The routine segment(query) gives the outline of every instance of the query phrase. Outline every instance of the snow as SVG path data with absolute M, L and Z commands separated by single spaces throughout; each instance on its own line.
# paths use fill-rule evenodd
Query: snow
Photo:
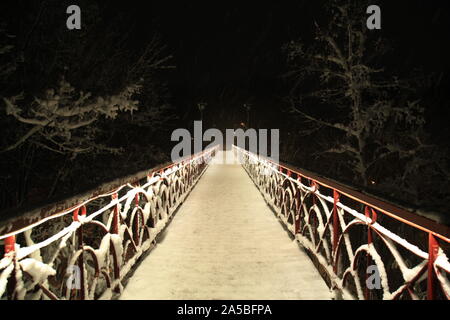
M 377 267 L 379 274 L 381 282 L 383 293 L 383 300 L 391 300 L 392 296 L 389 290 L 389 286 L 387 273 L 383 261 L 381 257 L 378 253 L 373 244 L 366 244 L 360 246 L 355 253 L 356 257 L 360 251 L 366 251 L 370 256 L 373 260 Z M 356 270 L 355 263 L 357 263 L 357 260 L 353 260 L 353 270 Z
M 6 289 L 6 288 L 8 281 L 9 276 L 10 276 L 14 269 L 14 264 L 12 263 L 10 263 L 0 275 L 0 297 L 2 296 Z M 5 257 L 4 259 L 6 259 Z
M 263 199 L 261 195 L 241 166 L 237 164 L 229 165 L 214 163 L 208 169 L 179 210 L 172 222 L 161 236 L 160 242 L 135 271 L 120 298 L 125 299 L 331 299 L 330 291 L 309 258 L 299 247 L 296 241 L 291 240 Z
M 450 299 L 450 281 L 446 272 L 449 273 L 450 271 L 450 265 L 449 261 L 447 257 L 444 253 L 442 249 L 439 249 L 439 254 L 436 260 L 435 261 L 435 270 L 440 283 L 445 295 L 446 295 L 447 299 Z M 437 266 L 442 268 L 445 271 L 443 272 L 437 268 L 436 269 Z
M 119 235 L 111 234 L 111 239 L 118 261 L 118 265 L 122 265 L 122 260 L 123 250 L 122 243 L 122 239 Z
M 69 234 L 70 235 L 71 234 L 81 225 L 80 222 L 72 222 L 71 225 L 70 225 L 51 237 L 37 244 L 34 244 L 30 246 L 22 248 L 18 248 L 17 259 L 19 260 L 25 257 L 30 255 L 40 249 L 60 239 Z M 64 245 L 64 243 L 61 244 Z
M 26 241 L 27 246 L 31 246 L 35 245 L 34 241 L 33 241 L 31 236 L 32 230 L 30 230 L 32 229 L 28 230 L 23 233 Z M 30 257 L 36 260 L 41 261 L 42 261 L 42 257 L 39 249 L 30 254 Z
M 100 246 L 98 249 L 94 250 L 99 266 L 99 269 L 102 269 L 104 266 L 105 261 L 106 263 L 106 257 L 109 253 L 111 237 L 111 234 L 106 234 L 101 241 Z
M 32 276 L 34 284 L 35 283 L 41 283 L 47 280 L 48 277 L 56 274 L 56 270 L 55 270 L 51 267 L 49 265 L 45 264 L 40 261 L 31 258 L 27 258 L 20 261 L 20 264 L 23 270 Z

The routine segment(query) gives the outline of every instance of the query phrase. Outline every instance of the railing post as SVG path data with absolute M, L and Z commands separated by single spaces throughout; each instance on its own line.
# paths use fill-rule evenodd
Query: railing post
M 139 205 L 140 197 L 139 193 L 136 193 L 135 198 L 135 207 L 138 207 Z
M 313 206 L 317 205 L 316 204 L 316 198 L 315 191 L 319 190 L 318 189 L 318 186 L 316 182 L 313 180 L 309 180 L 310 186 L 313 190 L 312 194 Z
M 120 225 L 119 218 L 119 210 L 118 203 L 114 208 L 113 213 L 112 230 L 111 230 L 113 234 L 119 234 L 119 223 Z M 113 201 L 118 199 L 118 193 L 115 193 L 111 196 Z
M 340 196 L 338 192 L 334 188 L 333 193 L 333 200 L 334 198 L 333 205 L 333 253 L 332 257 L 334 258 L 333 269 L 333 270 L 336 274 L 337 270 L 337 261 L 338 261 L 336 256 L 337 254 L 337 250 L 339 234 L 339 221 L 337 205 L 340 199 Z
M 79 287 L 80 292 L 79 294 L 80 300 L 85 300 L 85 283 L 84 278 L 85 280 L 84 267 L 84 256 L 83 258 L 84 253 L 83 246 L 84 246 L 83 239 L 83 225 L 80 225 L 78 229 L 77 230 L 77 236 L 78 242 L 77 244 L 78 250 L 82 250 L 78 258 L 78 264 L 80 279 L 80 289 Z M 73 220 L 75 221 L 79 221 L 79 212 L 80 208 L 78 208 L 74 210 L 73 215 Z M 86 216 L 86 207 L 82 205 L 81 210 L 81 214 L 82 216 Z
M 17 297 L 15 297 L 16 279 L 16 266 L 15 247 L 16 239 L 14 235 L 6 238 L 5 237 L 4 244 L 4 250 L 5 256 L 7 255 L 9 256 L 13 259 L 14 269 L 11 274 L 9 278 L 10 279 L 7 283 L 7 293 L 8 299 L 13 300 Z
M 111 232 L 114 234 L 119 234 L 120 225 L 119 208 L 119 204 L 118 204 L 114 207 L 113 216 L 112 227 Z M 113 267 L 114 275 L 115 279 L 120 279 L 120 268 L 118 264 L 117 253 L 114 248 L 115 247 L 111 246 L 109 251 L 114 250 L 113 261 Z M 120 289 L 119 286 L 117 286 L 111 289 L 116 293 L 120 293 Z M 112 196 L 113 201 L 114 200 L 118 199 L 118 193 L 114 193 Z
M 312 194 L 312 201 L 313 207 L 315 207 L 317 202 L 316 201 L 316 196 L 315 192 L 317 191 L 319 186 L 318 185 L 315 180 L 309 180 L 310 186 L 313 189 Z M 311 223 L 314 230 L 317 230 L 318 223 L 318 219 L 316 215 L 313 215 L 313 217 Z
M 365 206 L 365 215 L 366 217 L 371 219 L 371 221 L 367 226 L 367 244 L 370 246 L 373 242 L 373 234 L 371 225 L 376 222 L 377 218 L 377 215 L 375 211 L 367 206 Z M 372 265 L 373 261 L 370 255 L 368 254 L 367 253 L 366 266 L 366 273 L 365 271 L 366 277 L 365 298 L 367 300 L 371 299 L 372 297 L 371 293 L 368 287 L 367 288 L 368 272 L 368 267 Z
M 298 187 L 297 186 L 295 195 L 297 202 L 296 200 L 296 205 L 295 224 L 295 234 L 300 233 L 301 231 L 301 215 L 302 205 L 301 192 L 300 192 Z M 301 178 L 299 175 L 297 178 L 297 182 L 298 180 L 301 184 Z
M 133 239 L 137 247 L 139 244 L 139 221 L 140 217 L 138 213 L 138 210 L 140 209 L 136 209 L 136 211 L 133 222 L 134 226 L 133 226 L 135 231 L 133 233 Z M 135 194 L 135 207 L 138 208 L 139 206 L 140 196 L 139 192 Z M 136 183 L 136 186 L 139 187 L 139 183 Z
M 14 235 L 12 236 L 8 236 L 10 237 L 5 238 L 4 243 L 4 251 L 5 255 L 11 252 L 14 252 L 15 250 L 15 246 L 16 240 Z
M 430 231 L 428 242 L 428 256 L 429 254 L 428 263 L 428 268 L 427 291 L 427 299 L 432 300 L 436 299 L 436 286 L 437 282 L 436 279 L 436 275 L 434 271 L 434 263 L 438 255 L 439 246 L 437 241 L 433 234 Z

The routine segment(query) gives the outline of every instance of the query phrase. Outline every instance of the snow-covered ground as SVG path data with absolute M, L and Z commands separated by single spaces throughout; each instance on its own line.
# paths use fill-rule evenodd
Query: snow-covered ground
M 310 260 L 281 226 L 244 170 L 240 165 L 230 165 L 212 164 L 182 206 L 166 230 L 162 240 L 137 269 L 122 293 L 121 299 L 330 299 L 329 290 Z

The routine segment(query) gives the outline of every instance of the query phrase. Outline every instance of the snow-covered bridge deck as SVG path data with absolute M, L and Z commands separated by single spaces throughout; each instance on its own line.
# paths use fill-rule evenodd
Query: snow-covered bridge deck
M 330 291 L 307 255 L 301 250 L 296 242 L 290 239 L 241 165 L 213 164 L 207 170 L 204 175 L 180 209 L 158 244 L 138 267 L 126 286 L 120 298 L 125 299 L 330 299 Z
M 210 160 L 224 155 L 215 146 L 178 162 L 166 164 L 113 181 L 88 192 L 0 221 L 0 283 L 0 299 L 63 299 L 72 300 L 121 298 L 126 299 L 329 299 L 333 296 L 337 299 L 450 299 L 449 226 L 318 175 L 283 163 L 277 163 L 235 146 L 232 151 L 241 158 L 240 164 L 220 164 Z M 366 276 L 375 264 L 379 274 L 379 285 L 370 286 Z M 332 296 L 309 257 L 313 259 L 333 289 Z M 137 266 L 136 261 L 146 252 L 151 252 Z M 287 234 L 296 237 L 294 242 Z

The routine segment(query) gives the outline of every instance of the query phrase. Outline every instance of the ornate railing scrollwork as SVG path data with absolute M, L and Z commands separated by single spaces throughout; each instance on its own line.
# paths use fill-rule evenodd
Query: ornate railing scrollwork
M 141 256 L 155 245 L 157 236 L 167 224 L 206 169 L 218 147 L 214 147 L 188 158 L 106 184 L 92 191 L 55 204 L 34 210 L 0 223 L 0 240 L 4 244 L 0 251 L 0 272 L 0 299 L 109 299 L 121 293 L 123 282 L 132 267 Z
M 307 252 L 324 278 L 335 293 L 336 298 L 353 299 L 450 299 L 450 265 L 448 257 L 450 250 L 450 227 L 351 188 L 301 169 L 288 165 L 276 163 L 267 158 L 256 155 L 236 146 L 232 146 L 244 168 L 277 216 Z

